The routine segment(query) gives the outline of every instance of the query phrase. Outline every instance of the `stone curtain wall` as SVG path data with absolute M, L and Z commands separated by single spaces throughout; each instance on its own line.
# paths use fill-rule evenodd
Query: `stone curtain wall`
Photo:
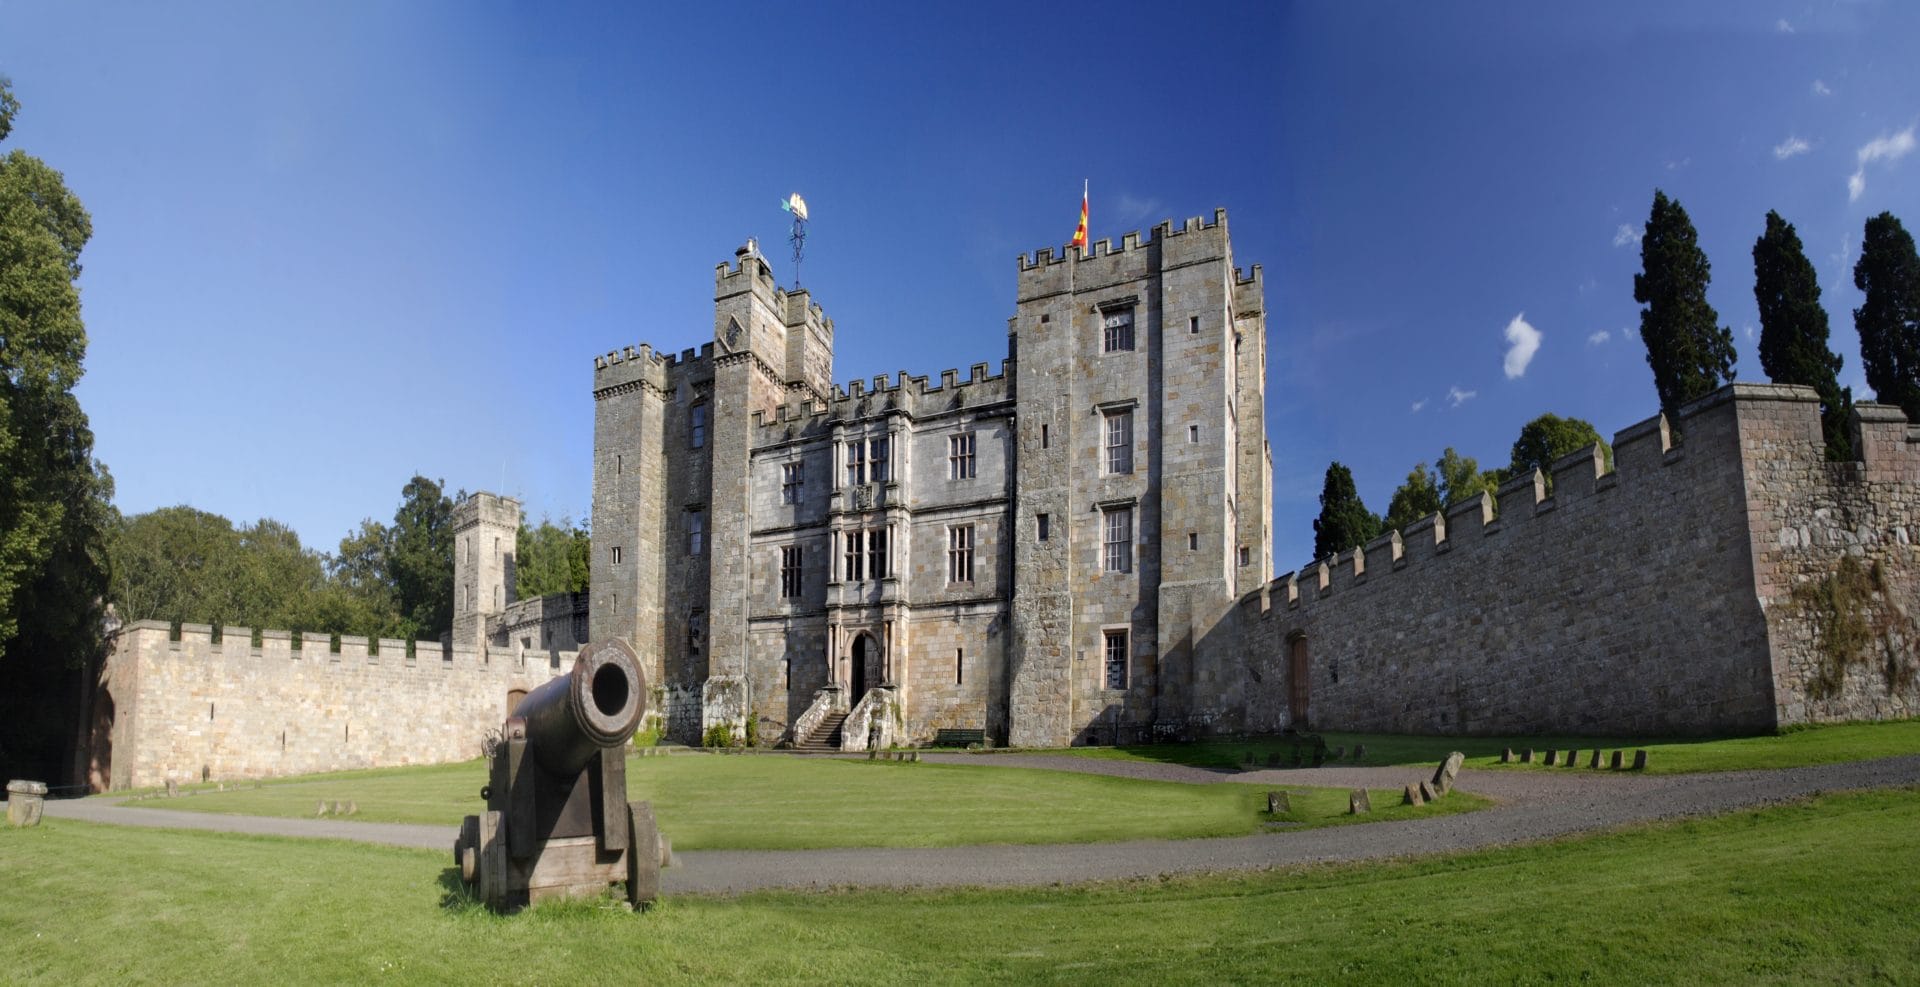
M 1776 706 L 1782 724 L 1899 718 L 1920 715 L 1920 549 L 1920 438 L 1895 406 L 1857 405 L 1855 430 L 1859 462 L 1824 463 L 1816 400 L 1810 392 L 1777 388 L 1779 401 L 1739 403 L 1757 593 L 1766 616 L 1777 683 Z
M 482 736 L 503 724 L 509 690 L 529 689 L 572 668 L 573 654 L 562 655 L 557 669 L 543 657 L 524 663 L 463 649 L 444 652 L 438 643 L 418 642 L 414 660 L 406 658 L 406 641 L 382 640 L 374 656 L 364 638 L 342 637 L 337 653 L 317 635 L 296 650 L 287 631 L 261 631 L 261 647 L 252 647 L 250 628 L 225 628 L 220 642 L 213 641 L 209 626 L 185 625 L 178 641 L 170 641 L 167 624 L 140 620 L 118 632 L 104 678 L 118 712 L 112 730 L 111 788 L 159 786 L 167 781 L 232 780 L 350 769 L 459 761 L 480 757 Z
M 1237 608 L 1243 638 L 1223 624 L 1221 645 L 1242 657 L 1243 669 L 1222 668 L 1222 728 L 1272 731 L 1291 725 L 1289 659 L 1293 638 L 1304 637 L 1308 655 L 1308 726 L 1318 728 L 1417 733 L 1569 732 L 1611 734 L 1692 734 L 1772 728 L 1777 720 L 1766 626 L 1755 592 L 1739 425 L 1744 417 L 1814 413 L 1789 389 L 1734 384 L 1682 410 L 1685 443 L 1668 449 L 1663 419 L 1654 418 L 1615 436 L 1616 472 L 1600 476 L 1597 447 L 1554 463 L 1552 497 L 1532 475 L 1503 487 L 1496 519 L 1490 499 L 1466 503 L 1346 555 L 1281 578 Z

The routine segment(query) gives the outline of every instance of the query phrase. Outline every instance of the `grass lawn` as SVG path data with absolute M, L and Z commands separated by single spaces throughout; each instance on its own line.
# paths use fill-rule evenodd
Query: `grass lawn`
M 496 917 L 451 894 L 445 854 L 340 843 L 105 827 L 54 819 L 33 830 L 0 830 L 0 934 L 7 982 L 720 982 L 1246 982 L 1493 983 L 1553 981 L 1731 983 L 1920 982 L 1920 939 L 1913 930 L 1920 885 L 1905 878 L 1920 868 L 1920 790 L 1831 796 L 1807 803 L 1542 845 L 1407 862 L 1311 868 L 1303 871 L 1012 891 L 768 893 L 731 898 L 668 898 L 644 916 L 582 902 L 543 906 L 514 917 Z
M 1242 784 L 1191 785 L 1009 767 L 782 757 L 683 755 L 628 760 L 629 797 L 651 799 L 661 826 L 680 850 L 943 846 L 989 843 L 1060 843 L 1242 835 L 1260 831 L 1270 819 L 1264 812 L 1267 787 Z M 464 815 L 482 810 L 478 792 L 487 775 L 483 760 L 456 765 L 341 773 L 270 783 L 258 788 L 128 803 L 135 806 L 271 816 L 313 816 L 318 801 L 356 801 L 359 820 L 457 825 Z M 1291 813 L 1280 820 L 1302 826 L 1348 822 L 1346 790 L 1296 790 Z M 1364 822 L 1465 811 L 1488 804 L 1463 792 L 1420 810 L 1399 805 L 1399 791 L 1372 791 L 1373 813 Z
M 1328 732 L 1323 735 L 1330 748 L 1366 746 L 1366 758 L 1339 762 L 1368 765 L 1436 764 L 1451 751 L 1462 751 L 1470 767 L 1496 767 L 1503 748 L 1534 748 L 1538 757 L 1549 749 L 1648 749 L 1648 773 L 1678 773 L 1792 767 L 1920 753 L 1920 720 L 1809 727 L 1772 735 L 1732 738 L 1633 739 L 1553 736 L 1547 737 L 1434 737 Z M 1244 767 L 1245 754 L 1253 751 L 1257 766 L 1265 766 L 1269 753 L 1280 752 L 1283 765 L 1291 765 L 1292 740 L 1274 737 L 1245 740 L 1112 748 L 1078 748 L 1065 752 L 1088 757 L 1180 763 L 1206 767 Z M 1502 766 L 1512 770 L 1561 770 L 1544 764 Z

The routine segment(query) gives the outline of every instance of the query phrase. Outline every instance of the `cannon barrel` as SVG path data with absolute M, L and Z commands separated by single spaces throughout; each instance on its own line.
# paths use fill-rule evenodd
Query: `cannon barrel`
M 648 687 L 633 649 L 620 639 L 592 643 L 582 650 L 570 673 L 545 683 L 526 694 L 514 714 L 525 721 L 527 745 L 539 764 L 554 775 L 567 776 L 580 772 L 603 748 L 617 747 L 631 739 L 646 709 Z

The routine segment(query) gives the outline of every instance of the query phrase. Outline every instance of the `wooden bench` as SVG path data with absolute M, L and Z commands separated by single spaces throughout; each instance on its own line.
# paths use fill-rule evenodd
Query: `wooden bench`
M 981 729 L 942 729 L 937 731 L 931 746 L 938 747 L 964 748 L 974 745 L 985 746 L 985 731 Z

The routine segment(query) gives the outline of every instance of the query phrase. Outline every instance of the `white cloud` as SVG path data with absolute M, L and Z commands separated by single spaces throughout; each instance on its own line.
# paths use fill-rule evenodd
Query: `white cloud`
M 1848 180 L 1849 201 L 1857 200 L 1864 190 L 1865 184 L 1864 172 L 1867 164 L 1880 162 L 1893 163 L 1911 152 L 1916 148 L 1915 126 L 1911 125 L 1903 131 L 1878 137 L 1859 148 L 1856 155 L 1858 167 Z
M 1687 156 L 1677 160 L 1670 160 L 1666 162 L 1665 168 L 1670 171 L 1678 170 L 1691 164 L 1691 157 Z
M 1604 329 L 1591 333 L 1587 338 L 1587 343 L 1591 346 L 1603 345 L 1610 341 L 1611 337 L 1610 331 Z
M 1817 79 L 1812 82 L 1811 90 L 1814 94 L 1820 96 L 1832 96 L 1833 90 L 1821 80 Z
M 1777 160 L 1785 160 L 1807 152 L 1811 149 L 1811 145 L 1806 140 L 1790 135 L 1786 140 L 1773 148 L 1773 154 Z
M 1615 248 L 1639 243 L 1643 236 L 1643 230 L 1638 227 L 1631 226 L 1627 224 L 1619 224 L 1611 242 Z
M 1422 411 L 1428 404 L 1428 399 L 1424 398 L 1411 403 L 1411 412 L 1416 414 Z
M 1456 408 L 1477 396 L 1477 391 L 1471 390 L 1464 390 L 1456 385 L 1450 388 L 1447 396 L 1451 406 Z
M 1524 313 L 1520 313 L 1511 320 L 1504 332 L 1504 338 L 1510 344 L 1503 361 L 1504 373 L 1509 380 L 1523 376 L 1540 346 L 1542 333 L 1524 320 Z
M 1777 33 L 1786 34 L 1793 34 L 1796 30 L 1794 26 L 1790 22 L 1783 18 L 1776 21 L 1775 29 Z
M 1743 325 L 1745 337 L 1750 340 L 1754 338 L 1755 332 L 1754 326 L 1749 323 Z

